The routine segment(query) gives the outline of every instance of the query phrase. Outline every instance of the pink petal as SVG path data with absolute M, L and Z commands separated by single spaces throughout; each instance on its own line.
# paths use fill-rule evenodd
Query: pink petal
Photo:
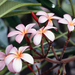
M 22 63 L 21 59 L 19 59 L 15 58 L 13 61 L 13 67 L 14 71 L 18 73 L 19 72 L 21 71 L 22 67 Z
M 71 16 L 69 14 L 65 14 L 64 17 L 68 22 L 71 22 L 72 20 Z
M 13 53 L 12 55 L 8 55 L 5 59 L 5 64 L 8 65 L 15 57 Z
M 7 36 L 7 37 L 11 37 L 18 34 L 21 34 L 21 32 L 17 31 L 11 31 Z
M 54 41 L 55 37 L 53 33 L 51 31 L 47 31 L 44 33 L 49 40 Z
M 74 24 L 75 22 L 75 17 L 73 20 Z
M 55 16 L 51 17 L 54 19 L 58 19 L 58 20 L 62 18 Z
M 20 30 L 21 32 L 25 30 L 25 26 L 22 24 L 18 24 L 20 25 L 16 26 L 16 29 Z
M 14 69 L 13 68 L 13 62 L 10 62 L 7 66 L 9 71 L 15 73 Z
M 42 34 L 36 34 L 33 39 L 33 41 L 36 46 L 40 44 L 42 38 Z
M 5 53 L 4 53 L 0 51 L 0 59 L 2 59 L 3 60 L 5 56 Z
M 67 25 L 69 30 L 69 31 L 73 31 L 74 30 L 74 26 Z
M 30 54 L 24 53 L 22 57 L 21 58 L 27 62 L 31 64 L 34 64 L 34 60 L 32 56 Z
M 58 22 L 58 23 L 67 24 L 69 23 L 64 19 L 60 19 Z
M 15 39 L 19 44 L 21 43 L 24 37 L 24 35 L 17 35 Z
M 45 12 L 43 11 L 39 11 L 35 14 L 38 15 L 42 15 L 47 16 L 49 15 Z
M 40 6 L 41 9 L 45 11 L 49 11 L 47 8 Z
M 40 22 L 38 23 L 43 23 L 47 21 L 48 20 L 47 17 L 43 16 L 40 16 L 38 20 Z
M 18 52 L 17 48 L 15 47 L 13 47 L 10 52 L 11 53 L 16 54 L 16 52 Z
M 54 14 L 55 13 L 48 13 L 48 15 L 52 17 Z
M 49 23 L 46 25 L 52 27 L 53 25 L 52 21 L 53 20 L 47 22 Z
M 38 32 L 35 32 L 30 35 L 30 39 L 31 41 L 32 37 Z
M 0 61 L 0 71 L 4 69 L 5 66 L 5 62 L 4 61 Z
M 10 46 L 9 44 L 6 48 L 6 55 L 9 54 L 10 51 L 13 47 L 12 43 Z
M 35 24 L 36 26 L 36 23 L 31 23 L 27 25 L 25 29 L 27 30 L 31 29 Z
M 26 49 L 30 46 L 23 46 L 19 48 L 19 50 L 21 53 L 25 51 L 25 49 Z
M 27 33 L 35 33 L 37 31 L 34 29 L 29 29 Z

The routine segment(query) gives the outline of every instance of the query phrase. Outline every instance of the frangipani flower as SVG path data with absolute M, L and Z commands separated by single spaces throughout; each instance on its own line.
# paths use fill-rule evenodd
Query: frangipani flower
M 22 60 L 26 61 L 31 64 L 34 64 L 34 60 L 32 56 L 31 55 L 27 53 L 23 53 L 25 50 L 26 49 L 30 46 L 23 46 L 19 48 L 19 49 L 18 51 L 16 47 L 13 47 L 11 51 L 9 52 L 12 53 L 5 58 L 6 65 L 8 65 L 11 61 L 13 66 L 14 71 L 18 73 L 19 72 L 21 71 L 22 67 Z
M 47 25 L 52 27 L 53 26 L 52 19 L 61 19 L 59 17 L 55 16 L 54 17 L 54 13 L 47 13 L 43 11 L 39 11 L 35 14 L 38 15 L 43 15 L 41 16 L 40 16 L 38 20 L 40 22 L 38 23 L 43 23 L 47 21 L 48 21 Z
M 42 38 L 42 34 L 44 34 L 49 40 L 54 41 L 55 38 L 54 34 L 50 30 L 47 30 L 52 28 L 57 29 L 56 27 L 50 27 L 50 26 L 43 27 L 35 32 L 30 36 L 30 39 L 34 36 L 33 41 L 35 45 L 39 45 L 41 41 Z M 34 35 L 35 35 L 35 36 Z
M 19 24 L 18 26 L 16 26 L 16 28 L 17 30 L 14 31 L 12 31 L 7 35 L 7 37 L 12 37 L 12 36 L 17 35 L 15 39 L 18 43 L 21 43 L 21 41 L 23 40 L 25 34 L 27 34 L 27 33 L 32 33 L 35 32 L 35 29 L 32 28 L 33 26 L 36 25 L 36 23 L 32 23 L 27 25 L 26 27 L 23 24 Z M 17 30 L 19 30 L 17 31 Z
M 65 14 L 64 16 L 65 17 L 61 19 L 57 22 L 64 24 L 68 24 L 67 25 L 69 31 L 73 31 L 74 30 L 75 22 L 75 18 L 72 20 L 71 16 L 69 14 Z
M 4 53 L 0 51 L 0 72 L 5 66 L 5 59 L 9 54 L 10 51 L 13 47 L 13 45 L 8 45 L 6 48 L 6 52 Z M 8 67 L 9 71 L 14 72 L 13 68 L 12 67 L 12 63 L 9 63 L 7 67 Z M 9 66 L 10 66 L 10 67 L 9 68 Z M 11 70 L 11 68 L 12 68 L 12 69 Z

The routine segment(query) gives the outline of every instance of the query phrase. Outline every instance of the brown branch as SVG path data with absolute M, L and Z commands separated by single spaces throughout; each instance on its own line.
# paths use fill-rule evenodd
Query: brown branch
M 36 66 L 36 67 L 38 71 L 38 75 L 40 75 L 40 71 L 37 65 Z

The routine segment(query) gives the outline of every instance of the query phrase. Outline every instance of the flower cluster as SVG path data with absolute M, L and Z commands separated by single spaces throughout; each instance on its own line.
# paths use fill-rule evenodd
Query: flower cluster
M 55 36 L 53 32 L 49 30 L 52 29 L 52 28 L 56 30 L 58 29 L 55 27 L 53 27 L 53 24 L 52 19 L 57 19 L 59 23 L 66 24 L 67 24 L 68 28 L 69 31 L 73 31 L 74 30 L 75 20 L 74 18 L 72 22 L 72 20 L 71 16 L 67 14 L 64 15 L 64 18 L 59 18 L 61 17 L 54 16 L 54 13 L 47 13 L 43 11 L 40 11 L 36 13 L 36 15 L 41 15 L 37 21 L 37 19 L 35 15 L 34 15 L 32 11 L 32 13 L 34 18 L 39 25 L 41 24 L 39 23 L 45 23 L 46 21 L 46 25 L 42 27 L 40 25 L 40 29 L 38 30 L 37 30 L 32 27 L 36 25 L 36 23 L 31 23 L 27 25 L 26 24 L 26 28 L 23 24 L 18 24 L 20 25 L 16 26 L 16 29 L 18 30 L 12 31 L 7 35 L 7 37 L 11 37 L 15 35 L 17 35 L 15 38 L 16 42 L 21 43 L 24 37 L 26 38 L 25 35 L 26 37 L 29 32 L 30 34 L 30 40 L 31 40 L 33 36 L 33 43 L 37 46 L 39 45 L 44 35 L 45 38 L 46 36 L 46 40 L 48 37 L 48 41 L 49 39 L 52 43 L 55 39 Z M 21 71 L 22 67 L 22 61 L 29 62 L 27 63 L 34 64 L 34 60 L 32 56 L 31 55 L 27 53 L 23 53 L 25 50 L 26 49 L 30 47 L 31 46 L 25 46 L 19 47 L 19 49 L 18 51 L 16 47 L 13 47 L 13 45 L 9 45 L 8 47 L 7 45 L 6 52 L 4 53 L 0 51 L 0 64 L 3 64 L 1 65 L 0 66 L 0 70 L 2 70 L 5 66 L 6 64 L 7 66 L 9 70 L 9 71 L 13 72 L 17 72 L 17 73 Z

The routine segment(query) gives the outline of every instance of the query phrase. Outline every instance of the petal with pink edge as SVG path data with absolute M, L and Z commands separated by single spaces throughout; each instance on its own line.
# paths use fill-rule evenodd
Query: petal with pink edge
M 11 53 L 16 54 L 16 52 L 18 52 L 17 48 L 15 47 L 13 47 L 10 52 Z
M 34 64 L 34 60 L 32 56 L 30 54 L 24 53 L 22 57 L 21 58 L 25 61 L 31 64 Z
M 25 49 L 26 49 L 30 46 L 21 46 L 23 47 L 19 47 L 19 50 L 21 53 L 25 51 Z
M 40 22 L 38 23 L 43 23 L 47 21 L 48 20 L 46 16 L 40 16 L 38 20 Z
M 64 19 L 60 19 L 58 22 L 58 23 L 67 24 L 69 23 Z
M 15 58 L 13 61 L 13 67 L 14 71 L 18 73 L 19 72 L 21 71 L 22 67 L 22 63 L 21 59 L 19 59 Z
M 36 33 L 36 30 L 34 29 L 29 29 L 27 33 Z
M 5 56 L 5 53 L 4 53 L 0 51 L 0 59 L 2 59 L 3 60 Z
M 13 68 L 13 62 L 10 62 L 7 66 L 9 71 L 15 73 L 14 69 Z
M 5 59 L 5 64 L 8 65 L 15 57 L 13 53 L 12 55 L 8 55 Z
M 5 62 L 4 61 L 0 61 L 0 71 L 4 69 L 5 66 Z
M 6 55 L 9 54 L 10 51 L 13 47 L 12 43 L 10 46 L 9 44 L 6 48 Z
M 18 34 L 22 34 L 21 33 L 20 31 L 11 31 L 7 36 L 7 37 L 11 37 Z
M 75 30 L 74 29 L 74 26 L 66 25 L 68 26 L 68 30 L 71 31 Z
M 33 39 L 33 41 L 36 46 L 40 44 L 42 38 L 42 34 L 36 34 Z
M 31 23 L 27 25 L 25 29 L 27 30 L 31 29 L 35 24 L 36 26 L 36 23 Z
M 51 17 L 54 19 L 58 19 L 58 20 L 62 18 L 55 16 Z
M 52 20 L 50 20 L 49 22 L 48 20 L 47 26 L 48 26 L 52 27 L 53 25 Z
M 69 14 L 65 14 L 64 17 L 68 22 L 71 22 L 72 20 L 71 16 Z
M 48 15 L 52 17 L 54 14 L 55 13 L 48 13 Z
M 15 39 L 19 44 L 21 43 L 24 37 L 24 35 L 17 35 Z
M 18 24 L 20 25 L 16 26 L 16 29 L 22 31 L 23 31 L 25 30 L 25 26 L 22 24 Z
M 54 41 L 55 37 L 53 33 L 51 31 L 47 31 L 44 33 L 45 35 L 49 40 Z
M 39 11 L 35 14 L 38 15 L 42 15 L 47 16 L 49 15 L 45 12 L 43 11 Z

